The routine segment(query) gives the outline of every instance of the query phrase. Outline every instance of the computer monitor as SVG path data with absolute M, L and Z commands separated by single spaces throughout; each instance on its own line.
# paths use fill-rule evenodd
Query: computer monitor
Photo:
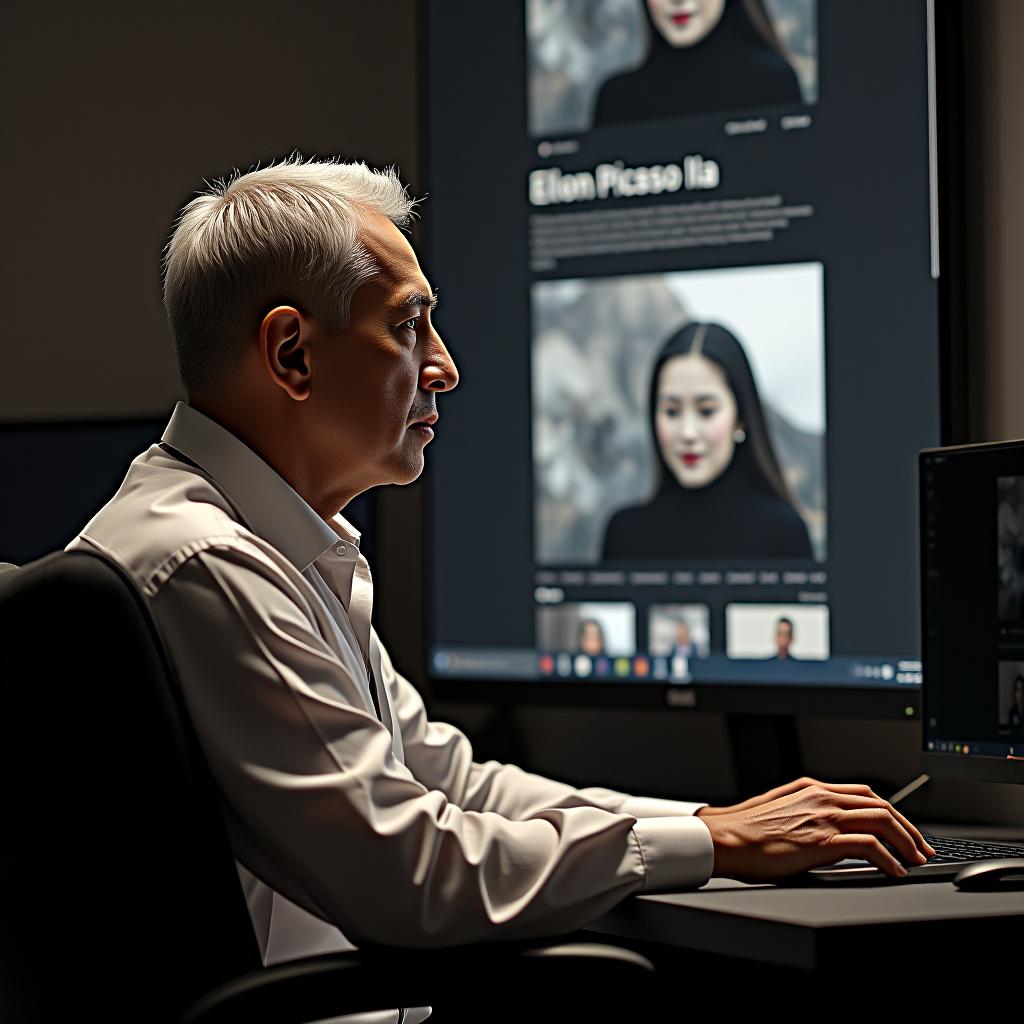
M 929 3 L 728 0 L 685 14 L 655 0 L 538 0 L 521 4 L 430 5 L 422 30 L 425 43 L 425 268 L 441 295 L 436 321 L 461 370 L 464 385 L 441 402 L 437 439 L 428 453 L 429 673 L 438 696 L 465 699 L 624 701 L 758 712 L 916 714 L 920 681 L 915 471 L 918 450 L 954 440 L 955 326 L 958 292 L 953 119 L 957 91 L 945 42 L 954 32 Z
M 1024 783 L 1024 440 L 926 450 L 920 456 L 922 640 L 924 673 L 923 714 L 924 771 L 936 777 Z

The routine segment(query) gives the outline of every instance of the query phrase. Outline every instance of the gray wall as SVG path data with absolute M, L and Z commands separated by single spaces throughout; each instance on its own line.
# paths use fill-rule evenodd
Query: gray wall
M 4 169 L 4 358 L 0 362 L 0 421 L 152 415 L 170 407 L 178 392 L 159 296 L 158 261 L 176 209 L 209 177 L 293 150 L 363 158 L 374 164 L 397 164 L 416 187 L 417 131 L 416 0 L 302 0 L 286 8 L 266 0 L 217 4 L 59 0 L 39 9 L 20 4 L 7 15 L 0 58 L 7 158 Z M 968 114 L 974 167 L 970 246 L 975 285 L 969 312 L 975 434 L 989 439 L 1024 435 L 1024 405 L 1016 398 L 1024 375 L 1024 350 L 1017 336 L 1024 319 L 1023 149 L 1017 102 L 1024 91 L 1024 5 L 1012 0 L 977 0 L 971 4 Z M 560 777 L 648 792 L 729 800 L 735 791 L 723 718 L 703 713 L 548 709 L 520 709 L 513 717 L 526 764 Z M 422 661 L 422 565 L 415 526 L 422 512 L 422 485 L 381 492 L 378 528 L 378 627 L 410 675 Z M 841 722 L 807 718 L 798 723 L 807 770 L 834 779 L 873 777 L 901 782 L 917 774 L 917 726 L 904 722 Z M 966 786 L 937 788 L 921 812 L 947 807 L 984 816 L 1005 812 Z M 477 733 L 498 737 L 487 709 L 451 705 L 435 709 Z

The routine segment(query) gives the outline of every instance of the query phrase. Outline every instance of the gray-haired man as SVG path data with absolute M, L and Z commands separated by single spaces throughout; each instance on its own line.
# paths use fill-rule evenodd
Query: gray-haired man
M 458 384 L 458 370 L 430 318 L 436 298 L 404 233 L 413 205 L 396 176 L 354 164 L 290 161 L 222 182 L 184 209 L 166 252 L 165 300 L 188 401 L 177 406 L 162 440 L 134 461 L 120 490 L 69 546 L 97 546 L 120 561 L 141 585 L 170 649 L 202 747 L 224 797 L 224 812 L 266 962 L 366 941 L 424 946 L 559 933 L 584 925 L 633 892 L 703 884 L 713 873 L 768 879 L 851 856 L 864 857 L 894 875 L 904 870 L 880 840 L 887 840 L 909 864 L 923 862 L 928 848 L 915 827 L 865 786 L 829 786 L 805 778 L 731 808 L 632 796 L 599 788 L 579 789 L 491 761 L 477 762 L 466 736 L 450 725 L 430 721 L 416 689 L 396 671 L 371 625 L 372 581 L 355 529 L 339 514 L 356 495 L 381 484 L 410 482 L 420 474 L 438 415 L 437 397 Z

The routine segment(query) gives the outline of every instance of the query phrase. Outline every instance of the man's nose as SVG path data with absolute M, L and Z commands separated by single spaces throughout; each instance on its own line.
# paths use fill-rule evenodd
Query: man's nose
M 451 356 L 440 337 L 435 332 L 432 346 L 421 368 L 420 387 L 424 390 L 439 392 L 450 391 L 457 386 L 459 379 L 459 373 Z

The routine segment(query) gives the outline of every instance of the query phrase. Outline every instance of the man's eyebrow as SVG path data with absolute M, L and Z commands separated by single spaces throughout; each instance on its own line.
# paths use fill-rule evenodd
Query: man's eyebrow
M 426 308 L 433 310 L 438 305 L 438 293 L 435 289 L 430 295 L 422 292 L 417 292 L 400 301 L 395 303 L 395 309 L 420 308 Z

